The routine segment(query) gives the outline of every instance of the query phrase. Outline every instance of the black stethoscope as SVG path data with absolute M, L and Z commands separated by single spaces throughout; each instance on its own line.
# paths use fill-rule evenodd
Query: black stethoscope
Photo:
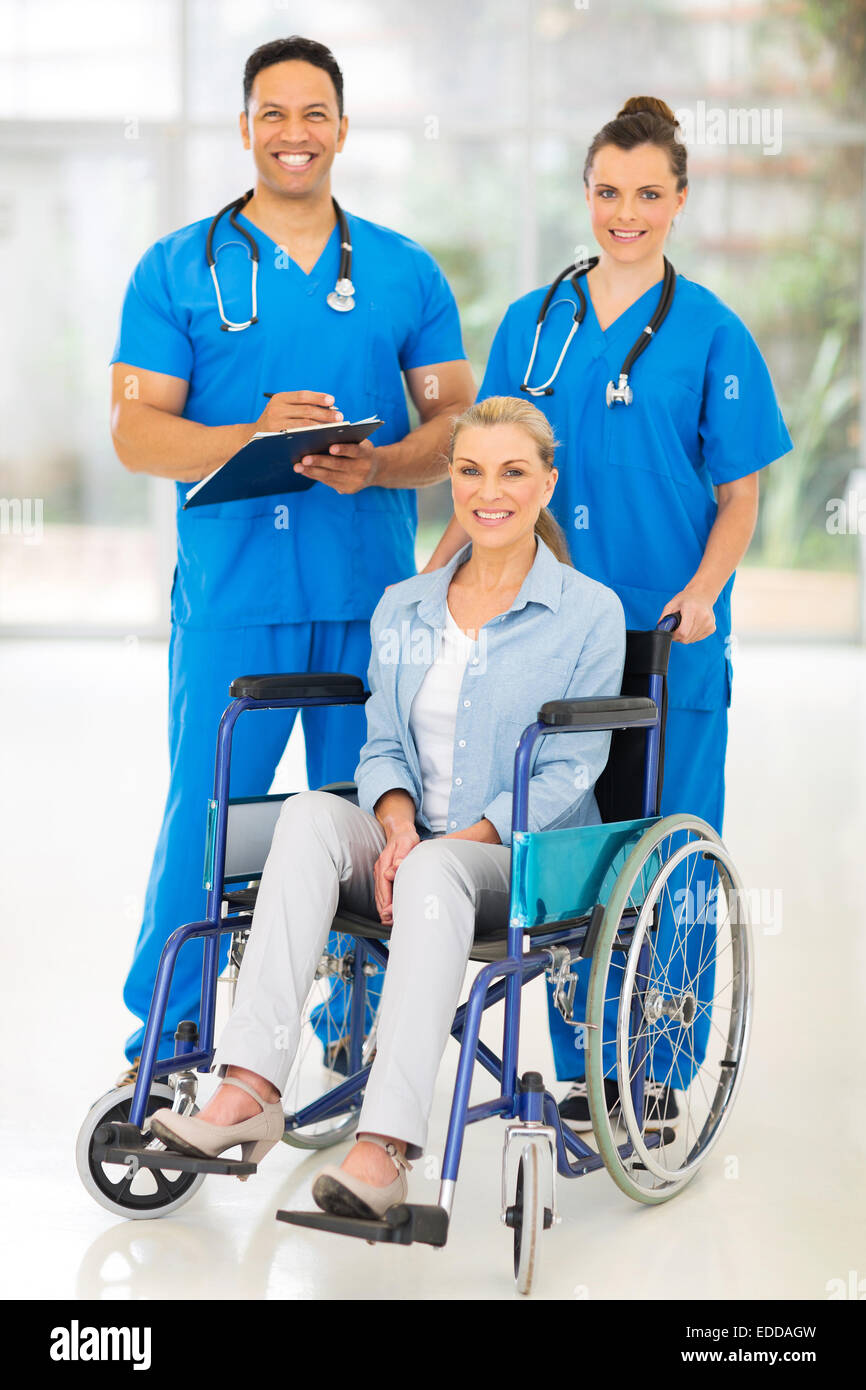
M 586 261 L 570 265 L 558 275 L 546 294 L 537 318 L 536 330 L 529 361 L 520 390 L 533 396 L 554 394 L 552 384 L 557 376 L 569 346 L 586 313 L 586 299 L 579 279 L 599 263 L 599 256 Z M 551 376 L 542 386 L 533 387 L 528 385 L 535 359 L 541 331 L 554 294 L 564 279 L 569 276 L 579 302 L 574 311 L 573 322 Z M 628 406 L 632 402 L 633 392 L 628 382 L 629 374 L 635 362 L 664 321 L 673 302 L 676 279 L 676 274 L 670 262 L 664 256 L 664 276 L 661 293 L 654 315 L 637 340 L 623 363 L 617 385 L 608 381 L 605 397 L 608 408 L 618 401 Z M 573 305 L 571 300 L 563 299 L 555 302 Z
M 251 189 L 219 211 L 210 224 L 206 241 L 206 257 L 215 289 L 222 331 L 240 331 L 258 322 L 256 292 L 259 249 L 254 237 L 235 218 L 253 195 L 255 190 Z M 225 317 L 216 270 L 216 260 L 212 248 L 214 233 L 220 220 L 227 212 L 232 226 L 245 238 L 252 267 L 252 281 L 251 294 L 252 308 L 251 317 L 246 323 L 234 323 Z M 341 245 L 341 254 L 338 278 L 334 289 L 327 296 L 328 305 L 339 312 L 347 312 L 355 307 L 354 288 L 351 278 L 352 248 L 347 220 L 336 199 L 331 198 L 337 218 Z M 222 243 L 226 245 L 239 243 Z

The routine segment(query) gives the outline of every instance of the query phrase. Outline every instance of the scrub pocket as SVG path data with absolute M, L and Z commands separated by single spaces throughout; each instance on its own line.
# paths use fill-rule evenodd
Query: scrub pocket
M 260 514 L 234 518 L 196 516 L 192 521 L 187 513 L 178 516 L 178 553 L 177 578 L 172 600 L 176 621 L 202 623 L 206 626 L 242 626 L 249 621 L 273 622 L 279 609 L 278 533 L 275 529 L 273 506 L 280 499 L 269 498 L 269 510 Z
M 403 437 L 408 426 L 405 395 L 399 361 L 399 344 L 395 342 L 392 320 L 383 307 L 372 303 L 368 306 L 364 374 L 364 392 L 370 403 L 369 414 L 375 410 L 391 425 L 395 425 L 395 415 L 401 419 L 405 415 L 406 425 L 399 434 L 392 430 L 390 438 L 397 439 Z
M 613 468 L 649 472 L 681 484 L 697 483 L 696 472 L 691 460 L 699 456 L 700 444 L 698 429 L 702 400 L 691 388 L 675 381 L 662 382 L 656 373 L 650 383 L 640 379 L 640 361 L 636 366 L 637 381 L 633 384 L 634 398 L 631 405 L 615 404 L 606 410 L 604 441 L 604 455 L 607 465 Z

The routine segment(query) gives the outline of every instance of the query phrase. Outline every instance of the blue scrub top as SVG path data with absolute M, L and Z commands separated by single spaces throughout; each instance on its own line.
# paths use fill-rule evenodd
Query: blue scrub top
M 418 243 L 375 223 L 347 214 L 352 242 L 356 308 L 349 312 L 335 312 L 325 302 L 339 275 L 339 230 L 336 226 L 309 276 L 269 237 L 240 213 L 239 219 L 259 244 L 258 323 L 241 332 L 223 331 L 204 248 L 210 216 L 160 239 L 143 254 L 128 283 L 113 360 L 190 381 L 183 417 L 210 426 L 255 422 L 266 405 L 265 392 L 309 390 L 331 394 L 346 420 L 378 414 L 385 422 L 372 439 L 375 446 L 400 441 L 409 431 L 409 420 L 401 371 L 465 357 L 455 299 L 434 259 Z M 181 504 L 192 483 L 177 483 L 178 558 L 172 601 L 172 620 L 200 628 L 369 618 L 385 587 L 415 573 L 416 498 L 413 490 L 371 487 L 346 496 L 317 480 L 308 491 L 181 510 Z M 251 314 L 251 265 L 246 244 L 224 216 L 213 241 L 225 317 L 244 322 Z
M 607 381 L 617 381 L 624 360 L 655 309 L 661 289 L 659 281 L 602 333 L 588 292 L 585 318 L 571 343 L 550 396 L 528 396 L 520 391 L 546 286 L 512 303 L 496 334 L 479 397 L 511 395 L 529 398 L 549 419 L 560 447 L 555 461 L 559 474 L 550 510 L 564 530 L 576 568 L 613 589 L 621 599 L 629 628 L 652 629 L 668 601 L 688 584 L 699 565 L 718 509 L 712 487 L 758 471 L 793 448 L 763 357 L 744 323 L 710 291 L 678 274 L 673 304 L 661 328 L 631 371 L 632 405 L 605 406 Z M 730 603 L 733 575 L 715 604 L 716 632 L 698 643 L 672 645 L 669 673 L 669 705 L 707 711 L 730 704 Z M 567 280 L 557 291 L 542 330 L 530 385 L 538 386 L 549 379 L 572 322 L 577 298 Z

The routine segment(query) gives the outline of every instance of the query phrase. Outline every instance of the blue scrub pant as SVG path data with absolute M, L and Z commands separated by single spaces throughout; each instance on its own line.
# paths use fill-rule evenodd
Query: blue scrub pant
M 229 685 L 237 675 L 331 670 L 358 675 L 365 683 L 370 656 L 370 626 L 368 620 L 260 626 L 206 632 L 174 624 L 169 642 L 169 791 L 145 897 L 143 919 L 123 993 L 124 1004 L 143 1024 L 126 1040 L 125 1053 L 131 1062 L 140 1052 L 159 959 L 167 938 L 179 925 L 204 919 L 206 895 L 202 887 L 207 803 L 212 794 L 217 731 L 222 713 L 230 701 Z M 352 780 L 367 733 L 364 706 L 302 708 L 308 782 L 312 790 L 332 781 Z M 230 792 L 233 797 L 266 795 L 289 737 L 298 711 L 245 712 L 236 724 L 233 737 Z M 199 1022 L 203 942 L 195 939 L 186 943 L 177 957 L 158 1055 L 173 1055 L 175 1027 L 183 1018 Z M 225 967 L 231 939 L 225 935 L 220 948 L 219 969 Z M 367 987 L 381 983 L 372 976 Z
M 708 712 L 667 707 L 661 815 L 686 812 L 699 816 L 721 833 L 724 809 L 724 767 L 727 737 L 727 706 Z M 548 985 L 548 1012 L 556 1075 L 559 1081 L 582 1079 L 585 1075 L 585 1030 L 567 1024 L 553 1004 L 553 988 Z M 709 1014 L 700 1011 L 693 1027 L 694 1063 L 688 1072 L 682 1059 L 672 1076 L 673 1052 L 665 1036 L 653 1045 L 652 1078 L 683 1090 L 704 1058 L 710 1027 Z M 682 980 L 675 967 L 679 964 L 682 973 L 694 976 L 702 959 L 709 951 L 709 935 L 694 927 L 686 936 L 685 958 L 673 962 L 666 978 L 673 991 Z M 610 999 L 605 1011 L 603 1059 L 604 1076 L 616 1074 L 616 1037 L 617 1001 L 613 998 L 615 973 L 611 969 L 607 992 Z M 591 961 L 581 961 L 574 971 L 578 978 L 574 1002 L 574 1019 L 584 1020 Z M 713 984 L 713 968 L 703 968 L 698 981 L 699 1001 L 710 996 Z M 672 873 L 668 886 L 675 905 L 677 888 L 687 886 L 686 866 Z M 696 903 L 700 906 L 699 869 L 693 870 L 690 885 Z M 704 872 L 708 891 L 719 882 L 710 862 Z M 664 953 L 665 914 L 661 915 L 657 951 Z M 673 849 L 684 842 L 682 837 L 673 837 Z M 674 925 L 667 916 L 671 933 Z

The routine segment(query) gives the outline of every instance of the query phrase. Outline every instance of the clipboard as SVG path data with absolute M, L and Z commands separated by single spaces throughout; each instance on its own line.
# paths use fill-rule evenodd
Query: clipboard
M 384 423 L 378 416 L 358 421 L 272 432 L 259 432 L 240 450 L 216 470 L 194 485 L 186 494 L 182 509 L 204 505 L 306 490 L 315 485 L 316 480 L 294 472 L 294 464 L 308 454 L 326 453 L 330 445 L 337 443 L 358 443 L 367 438 Z

